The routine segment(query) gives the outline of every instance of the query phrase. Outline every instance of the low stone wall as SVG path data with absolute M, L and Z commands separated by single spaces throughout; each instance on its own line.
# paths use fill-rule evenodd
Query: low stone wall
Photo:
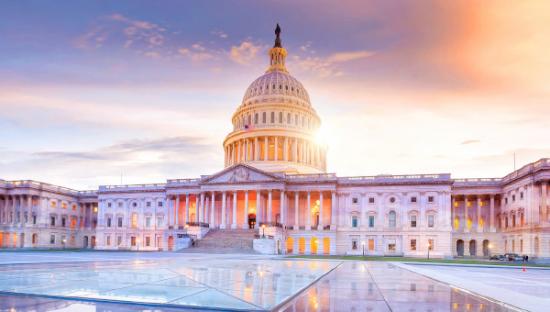
M 257 252 L 263 254 L 276 254 L 275 241 L 274 239 L 262 238 L 258 238 L 260 239 L 254 239 L 253 242 L 253 249 Z

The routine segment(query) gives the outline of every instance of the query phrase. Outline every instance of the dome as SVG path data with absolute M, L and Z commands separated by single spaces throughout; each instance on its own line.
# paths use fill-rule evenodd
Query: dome
M 227 135 L 223 143 L 225 155 L 225 166 L 227 167 L 242 163 L 270 172 L 299 173 L 323 173 L 326 169 L 326 147 L 318 144 L 315 139 L 321 120 L 311 105 L 308 93 L 302 84 L 287 71 L 285 64 L 287 52 L 282 46 L 280 38 L 280 27 L 275 30 L 276 38 L 274 47 L 269 50 L 270 63 L 266 72 L 252 82 L 245 92 L 242 102 L 238 107 L 232 117 L 233 130 Z

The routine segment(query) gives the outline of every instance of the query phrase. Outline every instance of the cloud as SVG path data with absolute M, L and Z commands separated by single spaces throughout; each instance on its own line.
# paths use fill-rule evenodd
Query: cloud
M 240 45 L 236 46 L 232 46 L 229 53 L 230 59 L 235 62 L 241 64 L 248 64 L 255 58 L 257 54 L 260 50 L 266 48 L 261 45 L 256 44 L 250 41 L 243 41 Z
M 343 51 L 330 54 L 327 57 L 311 56 L 302 57 L 298 55 L 294 55 L 293 58 L 297 65 L 300 69 L 314 74 L 322 78 L 343 76 L 344 72 L 340 65 L 344 63 L 351 62 L 367 58 L 375 54 L 373 51 L 365 50 L 358 51 Z
M 199 43 L 195 43 L 189 48 L 182 48 L 178 49 L 178 53 L 183 56 L 189 58 L 191 61 L 196 62 L 202 62 L 208 60 L 214 59 L 217 52 L 213 50 L 209 50 Z
M 211 31 L 210 33 L 215 36 L 220 37 L 218 38 L 224 39 L 228 38 L 228 36 L 225 32 L 221 31 Z
M 353 61 L 369 57 L 375 54 L 371 51 L 349 51 L 347 52 L 341 52 L 335 53 L 331 55 L 327 58 L 327 62 L 332 63 L 339 63 Z
M 466 140 L 460 143 L 462 145 L 466 145 L 478 143 L 480 142 L 480 140 L 474 139 L 469 139 L 471 140 Z

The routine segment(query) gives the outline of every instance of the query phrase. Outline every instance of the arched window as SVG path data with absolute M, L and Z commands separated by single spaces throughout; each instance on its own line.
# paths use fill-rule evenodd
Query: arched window
M 394 228 L 396 227 L 396 212 L 392 210 L 392 211 L 389 212 L 388 217 L 389 223 L 389 227 Z
M 290 124 L 291 122 L 291 114 L 289 113 L 287 113 L 287 124 Z
M 298 126 L 298 114 L 295 114 L 295 125 Z
M 279 123 L 282 123 L 283 121 L 283 112 L 279 112 Z
M 264 123 L 265 125 L 266 121 L 266 112 L 263 112 L 262 117 L 262 123 Z
M 271 112 L 271 123 L 274 123 L 275 121 L 275 112 Z
M 258 113 L 255 113 L 254 120 L 254 124 L 258 124 Z

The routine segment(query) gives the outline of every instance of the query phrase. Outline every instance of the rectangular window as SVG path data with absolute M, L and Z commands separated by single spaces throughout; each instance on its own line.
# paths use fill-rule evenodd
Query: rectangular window
M 370 251 L 374 251 L 375 248 L 375 244 L 374 239 L 369 239 L 368 242 L 368 250 Z
M 255 113 L 254 120 L 254 124 L 258 124 L 258 113 Z
M 112 203 L 108 202 L 110 203 L 107 203 L 107 207 L 110 208 L 112 207 Z
M 146 203 L 146 207 L 151 207 L 151 202 L 147 201 Z
M 123 205 L 123 203 L 122 202 L 118 202 L 118 206 L 120 209 Z
M 163 202 L 159 201 L 158 203 L 158 207 L 163 207 Z
M 358 198 L 357 197 L 353 197 L 352 199 L 352 203 L 355 204 L 359 203 L 358 202 Z
M 163 218 L 162 216 L 158 216 L 157 219 L 157 227 L 162 227 L 163 223 Z
M 50 237 L 50 244 L 55 244 L 55 235 L 52 234 Z
M 370 217 L 369 215 L 369 227 L 372 228 L 374 227 L 375 217 L 371 215 Z
M 111 217 L 108 217 L 107 220 L 107 227 L 111 227 L 112 225 L 112 221 Z
M 358 226 L 358 220 L 357 216 L 353 216 L 352 219 L 352 226 L 353 228 L 357 228 Z
M 65 227 L 66 225 L 66 218 L 63 217 L 62 220 L 62 227 Z
M 396 244 L 395 242 L 392 242 L 388 243 L 388 250 L 390 253 L 394 253 L 396 250 Z
M 373 197 L 369 197 L 369 202 L 370 204 L 374 204 L 375 202 L 375 198 Z
M 136 246 L 136 237 L 132 236 L 131 239 L 131 246 L 134 247 Z
M 417 249 L 416 243 L 416 239 L 411 239 L 410 242 L 410 250 L 412 251 L 416 251 Z
M 149 247 L 150 245 L 150 238 L 148 235 L 145 239 L 145 246 Z
M 122 243 L 122 236 L 117 236 L 117 246 L 120 246 Z
M 270 122 L 273 123 L 275 122 L 275 113 L 273 112 L 271 112 L 271 115 Z
M 133 228 L 137 228 L 138 226 L 138 217 L 137 213 L 133 213 L 131 219 L 131 227 Z
M 411 201 L 412 203 L 416 203 L 417 201 L 417 197 L 411 197 Z
M 289 113 L 287 113 L 287 124 L 290 124 L 291 122 L 291 114 Z
M 415 228 L 417 224 L 416 219 L 416 215 L 412 215 L 410 221 L 410 226 L 414 228 Z
M 145 224 L 146 222 L 146 227 L 149 228 L 151 227 L 151 217 L 146 217 L 145 222 L 146 220 Z
M 106 236 L 106 245 L 109 246 L 111 245 L 111 237 L 110 236 Z
M 434 215 L 428 215 L 428 227 L 433 228 L 434 226 Z
M 55 218 L 53 215 L 50 219 L 50 224 L 51 226 L 55 226 L 55 222 L 56 224 L 55 219 Z
M 432 196 L 428 196 L 428 201 L 429 203 L 433 203 L 434 201 L 434 197 Z
M 352 250 L 357 250 L 358 246 L 357 240 L 352 240 Z
M 33 220 L 33 224 L 36 225 L 36 220 L 37 222 L 36 215 L 34 215 L 32 216 Z
M 265 125 L 266 121 L 266 112 L 263 112 L 262 117 L 262 121 Z
M 279 112 L 279 123 L 282 123 L 283 121 L 283 113 L 281 112 Z
M 120 229 L 123 225 L 123 219 L 124 218 L 120 217 L 118 219 L 118 226 Z

